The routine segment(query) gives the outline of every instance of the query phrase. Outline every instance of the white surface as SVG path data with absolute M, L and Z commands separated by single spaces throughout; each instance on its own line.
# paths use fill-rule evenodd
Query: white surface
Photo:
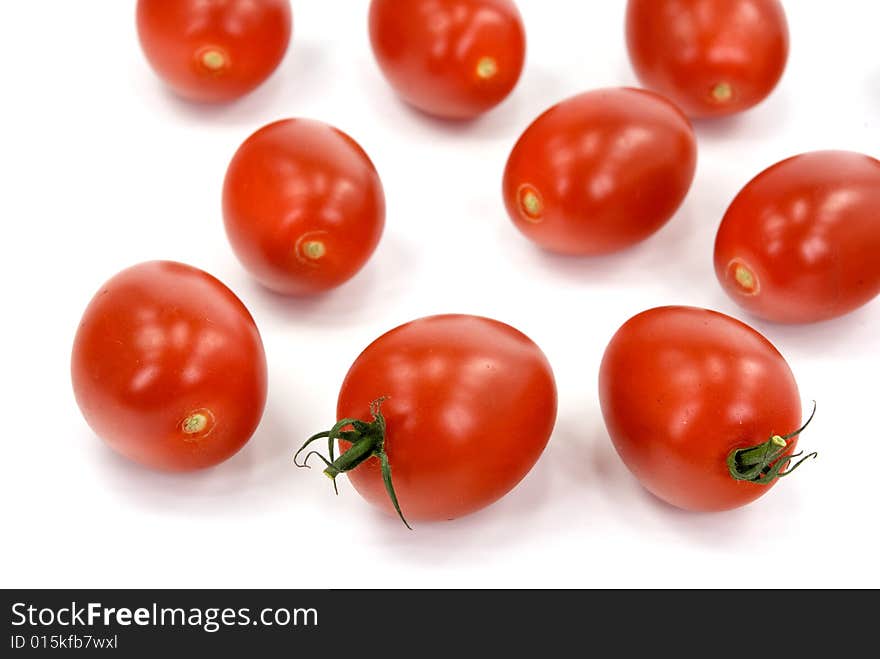
M 233 106 L 208 109 L 190 106 L 170 96 L 146 66 L 136 41 L 133 0 L 0 3 L 0 50 L 4 82 L 0 144 L 3 297 L 2 354 L 3 445 L 0 585 L 7 587 L 90 586 L 98 587 L 645 586 L 880 586 L 877 457 L 880 300 L 843 319 L 815 326 L 781 327 L 748 320 L 780 348 L 798 378 L 805 405 L 815 397 L 820 411 L 801 443 L 821 456 L 750 507 L 724 514 L 690 515 L 661 504 L 642 490 L 614 454 L 598 410 L 596 372 L 606 342 L 623 321 L 645 308 L 674 302 L 705 306 L 745 318 L 717 285 L 710 263 L 715 228 L 730 199 L 751 176 L 780 158 L 816 148 L 845 148 L 880 154 L 880 60 L 873 58 L 880 7 L 864 0 L 787 2 L 793 45 L 787 74 L 770 100 L 742 117 L 699 125 L 700 164 L 692 191 L 678 215 L 655 238 L 618 256 L 591 260 L 558 259 L 538 252 L 508 223 L 499 187 L 506 156 L 519 133 L 541 110 L 571 94 L 600 86 L 636 83 L 627 63 L 622 28 L 624 1 L 520 0 L 530 42 L 526 72 L 510 100 L 469 126 L 440 124 L 416 114 L 397 102 L 373 63 L 366 34 L 366 1 L 294 0 L 294 41 L 279 71 L 260 90 Z M 422 315 L 455 311 L 493 316 L 520 328 L 542 346 L 554 367 L 560 394 L 559 421 L 547 451 L 526 480 L 497 505 L 452 523 L 418 524 L 414 533 L 372 509 L 343 481 L 338 500 L 318 472 L 294 469 L 289 458 L 303 438 L 333 422 L 338 386 L 355 355 L 382 331 Z M 204 268 L 226 282 L 249 306 L 263 334 L 270 366 L 270 399 L 262 425 L 244 451 L 220 467 L 193 475 L 170 476 L 144 470 L 117 457 L 94 436 L 77 411 L 69 381 L 69 350 L 80 315 L 99 285 L 123 267 L 155 257 L 180 260 Z M 331 122 L 354 136 L 372 157 L 383 179 L 388 202 L 387 232 L 370 265 L 351 283 L 319 300 L 284 300 L 262 291 L 241 269 L 227 246 L 220 214 L 220 187 L 228 160 L 242 139 L 264 123 L 286 116 L 308 116 Z

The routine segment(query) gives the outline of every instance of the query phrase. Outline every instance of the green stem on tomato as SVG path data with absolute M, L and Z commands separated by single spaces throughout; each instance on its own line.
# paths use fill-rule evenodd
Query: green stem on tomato
M 385 419 L 381 412 L 381 406 L 386 398 L 382 397 L 370 403 L 371 422 L 365 422 L 357 419 L 347 418 L 340 420 L 328 431 L 321 432 L 307 439 L 294 456 L 294 463 L 299 467 L 309 467 L 308 460 L 312 455 L 317 455 L 326 465 L 323 473 L 332 480 L 337 494 L 335 477 L 355 468 L 370 458 L 379 458 L 384 485 L 394 508 L 402 521 L 408 529 L 412 529 L 402 513 L 391 479 L 391 466 L 385 449 L 386 429 Z M 329 460 L 317 451 L 310 451 L 301 462 L 296 462 L 299 456 L 311 443 L 323 438 L 328 439 Z M 350 448 L 335 459 L 334 442 L 339 439 L 343 439 L 351 444 Z
M 788 440 L 797 436 L 811 423 L 816 411 L 816 404 L 814 400 L 812 413 L 801 427 L 785 436 L 773 435 L 766 441 L 753 446 L 735 449 L 729 453 L 727 460 L 728 471 L 733 479 L 740 481 L 747 481 L 759 484 L 768 485 L 777 479 L 788 475 L 808 459 L 817 457 L 818 453 L 814 452 L 803 456 L 803 451 L 795 454 L 785 454 L 788 449 Z M 794 465 L 790 466 L 792 459 L 801 457 Z

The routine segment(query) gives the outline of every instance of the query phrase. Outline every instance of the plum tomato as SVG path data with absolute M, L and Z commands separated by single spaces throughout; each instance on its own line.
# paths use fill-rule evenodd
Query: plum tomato
M 136 13 L 138 34 L 143 52 L 155 72 L 179 95 L 190 100 L 209 103 L 230 101 L 243 96 L 257 87 L 277 68 L 287 49 L 292 31 L 292 16 L 288 0 L 138 0 Z
M 629 0 L 626 12 L 626 41 L 632 66 L 643 85 L 668 97 L 693 118 L 722 116 L 743 111 L 763 101 L 776 86 L 784 72 L 789 50 L 789 38 L 785 12 L 779 0 Z
M 618 251 L 648 237 L 666 223 L 681 205 L 694 178 L 697 155 L 695 135 L 687 118 L 673 104 L 653 92 L 627 88 L 610 88 L 586 92 L 563 101 L 540 115 L 523 133 L 510 154 L 503 176 L 503 196 L 510 219 L 523 234 L 543 248 L 560 254 L 595 255 Z
M 380 69 L 397 94 L 408 103 L 426 113 L 450 119 L 466 119 L 480 115 L 498 104 L 509 95 L 520 77 L 525 57 L 525 30 L 517 6 L 509 0 L 371 0 L 369 19 L 369 29 L 372 48 Z
M 867 303 L 880 293 L 880 161 L 863 154 L 841 151 L 822 151 L 802 154 L 785 160 L 765 170 L 747 184 L 730 205 L 717 232 L 714 255 L 716 275 L 729 296 L 750 313 L 768 320 L 787 323 L 806 323 L 830 319 L 847 313 Z
M 77 330 L 72 351 L 71 372 L 75 398 L 89 426 L 117 452 L 142 465 L 168 471 L 188 471 L 216 465 L 236 453 L 249 440 L 260 422 L 266 398 L 266 363 L 260 335 L 248 310 L 228 288 L 209 274 L 185 264 L 154 260 L 125 269 L 106 282 L 88 305 Z
M 419 319 L 393 329 L 370 344 L 353 363 L 340 389 L 337 408 L 338 422 L 331 430 L 311 437 L 300 450 L 300 454 L 312 441 L 328 437 L 330 454 L 325 474 L 334 479 L 344 472 L 364 499 L 381 509 L 414 520 L 446 520 L 479 510 L 505 495 L 528 473 L 543 451 L 555 424 L 557 401 L 555 382 L 549 362 L 537 345 L 521 332 L 499 321 L 467 315 L 441 315 Z M 341 457 L 335 458 L 332 447 L 338 438 Z
M 807 456 L 793 453 L 801 430 L 801 403 L 795 379 L 784 358 L 768 340 L 752 328 L 728 316 L 704 309 L 670 306 L 648 310 L 633 317 L 618 330 L 607 347 L 600 366 L 599 387 L 601 408 L 609 435 L 623 462 L 647 490 L 675 507 L 696 511 L 718 511 L 740 507 L 758 498 L 782 477 L 791 473 Z
M 331 126 L 314 120 L 288 119 L 271 123 L 251 135 L 236 152 L 228 168 L 223 188 L 223 210 L 226 232 L 234 252 L 246 269 L 263 285 L 281 294 L 304 295 L 319 293 L 340 285 L 355 275 L 367 262 L 378 244 L 384 227 L 385 199 L 379 175 L 366 153 L 351 137 Z

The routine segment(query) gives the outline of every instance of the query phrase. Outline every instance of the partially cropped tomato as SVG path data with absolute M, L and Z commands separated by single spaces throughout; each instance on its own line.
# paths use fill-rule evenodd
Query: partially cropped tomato
M 383 73 L 398 95 L 415 107 L 429 114 L 455 119 L 473 118 L 497 105 L 509 95 L 520 77 L 525 57 L 525 30 L 516 5 L 510 0 L 371 0 L 369 26 L 373 51 Z
M 291 34 L 292 18 L 288 0 L 137 0 L 137 27 L 142 48 L 152 68 L 180 96 L 199 102 L 224 102 L 243 96 L 258 86 L 277 68 L 287 49 Z
M 628 0 L 626 19 L 626 38 L 631 62 L 642 84 L 667 96 L 692 117 L 714 117 L 743 111 L 763 101 L 777 85 L 785 69 L 789 48 L 788 28 L 784 10 L 779 0 Z
M 517 228 L 538 245 L 553 252 L 577 255 L 594 255 L 617 251 L 646 238 L 666 223 L 680 206 L 692 182 L 696 165 L 696 140 L 689 121 L 674 105 L 653 92 L 626 88 L 607 88 L 580 94 L 555 105 L 538 117 L 525 131 L 511 152 L 504 174 L 503 193 L 507 211 Z
M 72 381 L 77 402 L 89 426 L 117 452 L 145 466 L 170 471 L 187 471 L 216 465 L 233 455 L 251 438 L 262 416 L 266 395 L 266 363 L 260 335 L 248 311 L 232 292 L 211 275 L 185 264 L 156 260 L 127 268 L 106 282 L 88 305 L 76 334 L 72 354 Z
M 303 119 L 288 119 L 269 124 L 253 134 L 239 147 L 228 168 L 223 189 L 223 210 L 227 235 L 235 253 L 247 270 L 265 286 L 283 294 L 304 295 L 325 291 L 347 281 L 363 267 L 377 246 L 384 227 L 385 203 L 382 184 L 373 164 L 360 146 L 346 134 L 324 123 Z
M 829 319 L 849 312 L 867 303 L 880 293 L 880 161 L 857 152 L 823 151 L 803 154 L 780 162 L 764 171 L 747 184 L 728 208 L 716 236 L 714 260 L 717 277 L 728 294 L 745 309 L 758 316 L 777 322 L 804 323 Z
M 801 428 L 801 404 L 795 379 L 786 361 L 768 340 L 752 328 L 726 315 L 704 309 L 671 306 L 651 309 L 633 317 L 620 328 L 609 343 L 601 363 L 599 383 L 601 408 L 611 440 L 624 463 L 647 490 L 674 506 L 693 511 L 718 511 L 738 507 L 755 500 L 800 463 L 794 451 Z
M 342 455 L 324 470 L 332 479 L 345 472 L 358 492 L 369 502 L 393 514 L 396 507 L 403 518 L 426 520 L 452 519 L 482 509 L 507 493 L 527 474 L 542 453 L 555 423 L 557 402 L 555 383 L 550 365 L 538 346 L 518 330 L 495 320 L 467 315 L 443 315 L 419 319 L 393 329 L 370 344 L 354 362 L 341 387 L 337 410 L 339 420 L 332 430 L 315 436 L 305 444 L 329 436 L 331 447 L 337 437 Z

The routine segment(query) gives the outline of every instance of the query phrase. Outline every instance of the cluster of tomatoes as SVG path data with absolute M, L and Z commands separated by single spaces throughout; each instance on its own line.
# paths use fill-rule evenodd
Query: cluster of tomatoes
M 697 144 L 689 117 L 714 117 L 747 110 L 770 94 L 783 74 L 788 54 L 788 27 L 779 0 L 628 0 L 625 37 L 635 71 L 646 89 L 618 88 L 589 91 L 552 106 L 527 127 L 513 148 L 503 175 L 503 200 L 512 224 L 543 249 L 585 257 L 624 249 L 654 233 L 672 217 L 688 193 L 696 168 Z M 294 458 L 299 465 L 321 458 L 329 478 L 345 473 L 365 499 L 405 519 L 449 519 L 481 509 L 510 491 L 537 462 L 555 426 L 557 401 L 552 367 L 536 344 L 511 326 L 479 316 L 445 315 L 414 320 L 379 337 L 360 354 L 342 383 L 334 427 L 309 438 Z M 724 510 L 753 501 L 807 457 L 795 452 L 803 413 L 795 379 L 779 351 L 752 327 L 723 314 L 687 306 L 648 309 L 625 323 L 609 342 L 600 369 L 600 403 L 609 434 L 622 460 L 649 491 L 674 505 L 691 510 Z M 266 362 L 260 335 L 246 307 L 212 275 L 178 262 L 149 262 L 126 269 L 105 283 L 86 310 L 73 345 L 72 372 L 76 399 L 89 425 L 117 451 L 147 466 L 186 471 L 214 465 L 238 452 L 258 427 L 266 398 Z M 758 174 L 734 199 L 719 226 L 714 255 L 717 277 L 728 294 L 750 313 L 772 321 L 805 323 L 834 318 L 870 301 L 880 289 L 880 162 L 863 154 L 829 151 L 797 155 Z M 319 121 L 289 118 L 258 129 L 234 154 L 223 185 L 223 214 L 230 245 L 243 266 L 264 286 L 288 295 L 317 295 L 357 275 L 381 239 L 385 218 L 383 183 L 368 156 L 351 137 Z M 526 29 L 512 0 L 371 0 L 369 29 L 374 55 L 386 79 L 403 100 L 428 114 L 462 121 L 488 111 L 512 92 L 524 65 Z M 154 70 L 180 95 L 197 102 L 228 102 L 254 89 L 277 68 L 289 43 L 292 20 L 288 0 L 138 0 L 137 21 L 142 47 Z M 326 440 L 329 456 L 307 449 Z

